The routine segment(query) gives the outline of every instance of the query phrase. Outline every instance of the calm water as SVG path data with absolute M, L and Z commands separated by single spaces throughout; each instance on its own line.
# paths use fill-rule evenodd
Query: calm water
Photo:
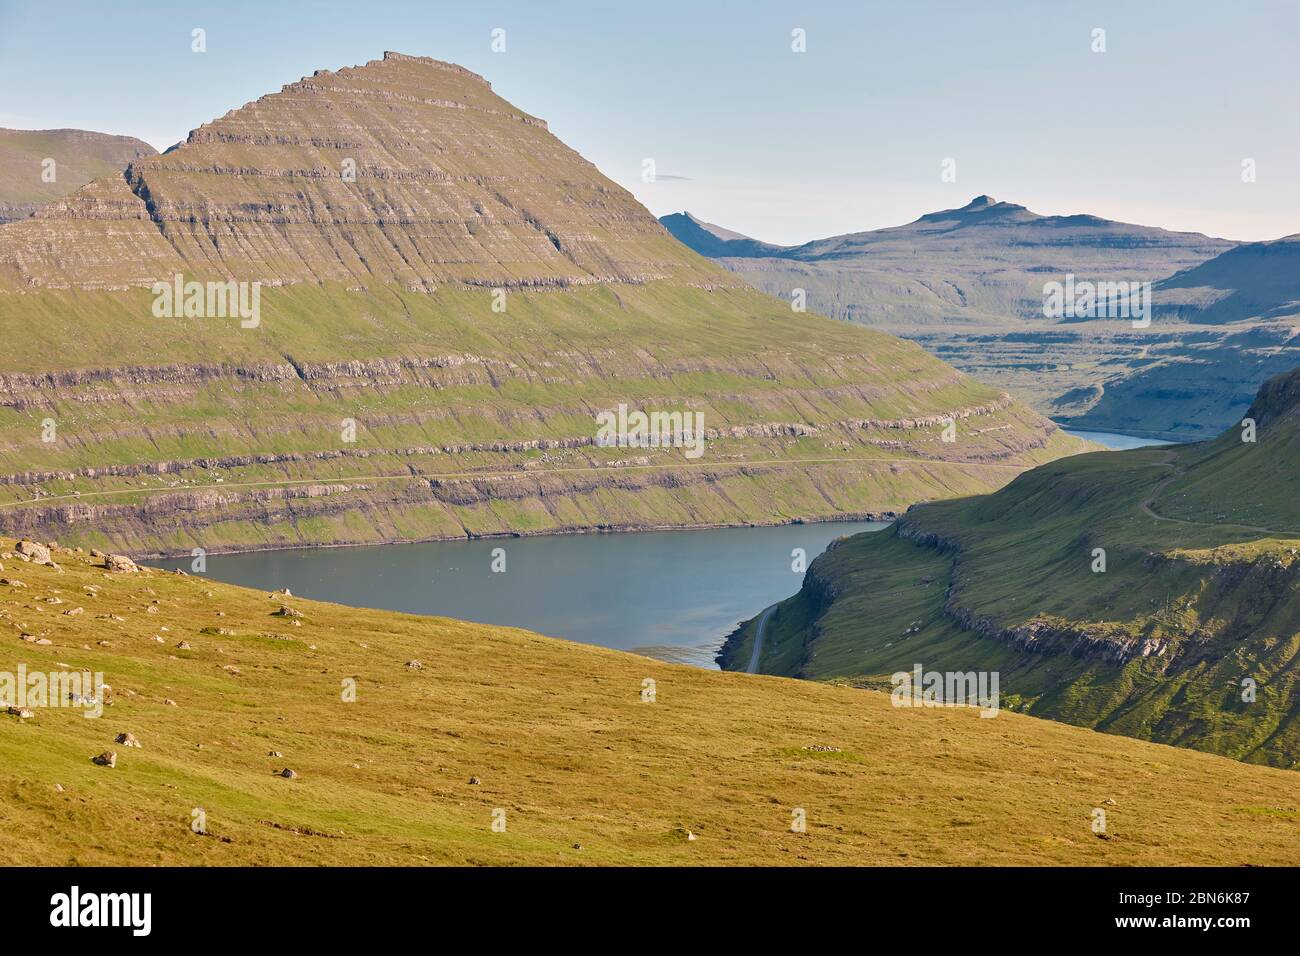
M 809 562 L 837 537 L 887 526 L 877 522 L 840 522 L 773 527 L 638 533 L 545 536 L 345 548 L 328 548 L 207 556 L 207 575 L 222 581 L 267 590 L 288 587 L 295 595 L 353 605 L 451 617 L 484 623 L 524 627 L 544 634 L 714 668 L 713 654 L 738 623 L 799 590 L 803 575 L 792 570 L 792 549 L 803 548 Z M 505 573 L 493 572 L 494 549 L 504 549 Z M 177 559 L 157 566 L 189 570 L 190 559 Z
M 1165 444 L 1172 444 L 1167 440 L 1158 440 L 1113 433 L 1078 430 L 1062 428 L 1066 433 L 1101 444 L 1112 450 L 1121 450 Z

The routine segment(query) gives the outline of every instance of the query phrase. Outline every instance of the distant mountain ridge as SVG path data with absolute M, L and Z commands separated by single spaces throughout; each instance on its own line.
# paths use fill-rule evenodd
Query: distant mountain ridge
M 765 257 L 781 255 L 786 248 L 759 241 L 716 225 L 699 220 L 688 212 L 682 212 L 660 217 L 660 222 L 677 239 L 700 254 L 714 258 L 725 257 Z
M 1020 205 L 981 195 L 962 207 L 928 213 L 905 225 L 829 237 L 782 249 L 747 238 L 743 255 L 727 255 L 729 244 L 684 233 L 682 239 L 762 291 L 788 298 L 795 288 L 803 289 L 810 309 L 909 338 L 968 373 L 997 384 L 1032 402 L 1039 410 L 1075 427 L 1179 440 L 1211 438 L 1244 410 L 1261 381 L 1295 365 L 1298 248 L 1294 237 L 1271 243 L 1240 244 L 1199 234 L 1112 221 L 1090 215 L 1042 216 Z M 1136 330 L 1125 320 L 1044 317 L 1045 284 L 1073 275 L 1080 281 L 1152 283 L 1153 324 Z

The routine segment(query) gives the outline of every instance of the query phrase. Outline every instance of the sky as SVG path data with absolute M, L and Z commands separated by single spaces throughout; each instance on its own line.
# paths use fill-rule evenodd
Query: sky
M 1266 240 L 1300 232 L 1300 1 L 1071 2 L 1066 0 L 728 2 L 724 0 L 622 2 L 329 2 L 139 0 L 123 3 L 0 0 L 0 127 L 73 127 L 133 135 L 165 149 L 199 125 L 319 69 L 361 64 L 389 50 L 453 61 L 485 76 L 499 95 L 548 122 L 551 130 L 659 215 L 681 211 L 769 242 L 785 244 L 892 225 L 987 194 L 1047 214 L 1083 213 L 1242 240 Z M 193 52 L 192 30 L 205 30 L 206 52 Z M 654 160 L 655 182 L 642 181 L 645 159 Z M 493 30 L 504 30 L 504 51 L 493 51 Z M 1253 163 L 1254 181 L 1242 181 L 1245 162 Z M 803 31 L 804 50 L 796 53 L 795 30 Z

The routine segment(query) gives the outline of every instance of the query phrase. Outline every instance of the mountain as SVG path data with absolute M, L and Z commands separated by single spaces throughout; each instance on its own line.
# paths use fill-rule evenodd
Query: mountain
M 88 545 L 114 544 L 138 555 L 522 533 L 783 522 L 898 512 L 913 501 L 992 490 L 1025 468 L 1083 447 L 1042 417 L 897 338 L 790 310 L 679 244 L 631 196 L 476 75 L 453 64 L 393 53 L 360 67 L 318 72 L 204 125 L 168 153 L 137 160 L 0 231 L 0 529 Z M 664 447 L 647 447 L 625 428 L 604 434 L 606 415 L 657 414 Z M 685 444 L 681 425 L 699 417 L 705 444 Z
M 1245 244 L 1229 250 L 1208 261 L 1159 282 L 1155 287 L 1156 303 L 1167 313 L 1175 313 L 1179 318 L 1203 324 L 1238 322 L 1245 320 L 1285 320 L 1295 323 L 1300 316 L 1300 234 L 1275 241 Z
M 999 671 L 1004 705 L 1025 713 L 1286 768 L 1300 766 L 1300 507 L 1293 489 L 1300 462 L 1300 368 L 1267 381 L 1247 412 L 1257 431 L 1234 427 L 1212 442 L 1073 456 L 1028 472 L 994 495 L 916 506 L 888 531 L 844 539 L 810 566 L 801 591 L 772 614 L 760 655 L 762 671 L 877 685 L 885 676 L 922 662 L 927 669 Z M 724 666 L 742 668 L 752 653 L 756 623 L 750 622 L 729 641 Z
M 697 219 L 688 212 L 682 212 L 660 217 L 660 223 L 678 240 L 700 254 L 714 258 L 725 257 L 760 257 L 780 255 L 784 248 L 755 240 L 743 235 Z
M 1151 300 L 1161 328 L 1180 323 L 1185 327 L 1176 348 L 1153 350 L 1126 375 L 1104 381 L 1081 412 L 1057 415 L 1058 420 L 1083 429 L 1125 432 L 1171 438 L 1200 435 L 1208 425 L 1238 422 L 1249 406 L 1258 382 L 1291 369 L 1300 359 L 1300 235 L 1275 241 L 1244 244 L 1154 284 Z
M 788 298 L 796 279 L 805 283 L 811 308 L 834 317 L 876 326 L 901 322 L 908 327 L 935 323 L 977 325 L 1020 319 L 1043 323 L 1044 283 L 1072 271 L 1080 277 L 1153 281 L 1198 264 L 1231 247 L 1233 243 L 1200 235 L 1110 221 L 1092 216 L 1043 216 L 1015 204 L 980 195 L 963 207 L 927 214 L 906 225 L 837 236 L 784 248 L 747 240 L 776 262 L 726 262 L 727 267 L 766 292 Z M 695 243 L 686 243 L 704 255 L 719 256 Z
M 104 674 L 102 717 L 85 720 L 86 705 L 0 707 L 0 786 L 5 794 L 0 863 L 94 865 L 685 865 L 689 864 L 1262 865 L 1295 862 L 1296 778 L 1285 772 L 1008 713 L 989 721 L 966 709 L 907 711 L 890 707 L 888 696 L 846 688 L 714 672 L 556 640 L 519 630 L 345 607 L 149 569 L 109 572 L 105 559 L 59 546 L 49 555 L 58 568 L 19 558 L 13 538 L 0 541 L 0 626 L 32 676 Z M 1098 807 L 1107 814 L 1104 841 L 1092 832 Z M 91 762 L 106 751 L 116 754 L 112 768 Z M 807 831 L 791 832 L 802 808 Z M 138 747 L 114 742 L 127 733 Z
M 0 129 L 0 223 L 27 218 L 37 209 L 65 196 L 96 178 L 119 173 L 133 160 L 154 155 L 156 151 L 147 143 L 135 138 L 73 129 L 41 130 Z
M 684 235 L 677 236 L 765 292 L 788 297 L 794 288 L 805 288 L 810 309 L 911 339 L 960 369 L 1022 397 L 1040 411 L 1070 426 L 1177 440 L 1210 439 L 1239 416 L 1262 381 L 1296 364 L 1293 324 L 1280 320 L 1286 301 L 1255 304 L 1246 288 L 1273 289 L 1272 273 L 1283 287 L 1291 276 L 1284 248 L 1265 253 L 1221 239 L 1078 215 L 1045 217 L 1016 204 L 981 196 L 961 208 L 926 214 L 913 223 L 735 256 Z M 1153 322 L 1136 329 L 1127 319 L 1044 317 L 1048 282 L 1065 282 L 1068 275 L 1087 282 L 1152 282 Z M 1229 287 L 1239 292 L 1209 309 Z

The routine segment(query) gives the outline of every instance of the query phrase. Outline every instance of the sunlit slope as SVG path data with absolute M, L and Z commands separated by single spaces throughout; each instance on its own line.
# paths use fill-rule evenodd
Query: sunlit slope
M 1294 477 L 1300 462 L 1299 372 L 1269 381 L 1248 413 L 1257 426 L 1256 442 L 1245 442 L 1239 427 L 1208 444 L 1075 456 L 1029 472 L 995 495 L 916 507 L 889 533 L 852 537 L 813 564 L 799 595 L 782 605 L 769 627 L 762 669 L 817 678 L 849 678 L 869 685 L 917 662 L 942 670 L 997 669 L 1009 704 L 1028 713 L 1291 768 L 1300 760 L 1300 666 L 1300 509 Z M 738 667 L 752 641 L 752 624 L 730 644 L 727 665 Z
M 1300 803 L 1292 774 L 1008 713 L 989 721 L 968 710 L 893 709 L 885 695 L 805 682 L 709 672 L 499 628 L 341 607 L 160 572 L 109 573 L 99 558 L 56 548 L 59 570 L 18 560 L 0 541 L 0 634 L 9 649 L 0 669 L 102 671 L 113 701 L 96 720 L 70 708 L 33 708 L 32 718 L 0 714 L 0 860 L 8 865 L 57 864 L 984 864 L 1285 864 L 1298 862 L 1295 829 Z M 1092 832 L 1097 809 L 1105 812 L 1105 840 Z M 91 762 L 107 750 L 117 754 L 112 769 Z M 807 832 L 791 832 L 796 810 L 803 810 Z M 135 736 L 138 749 L 113 742 L 124 732 Z
M 922 500 L 993 490 L 1025 468 L 1085 447 L 1037 414 L 892 336 L 844 327 L 763 295 L 675 241 L 635 199 L 472 72 L 430 59 L 391 54 L 360 67 L 317 73 L 196 129 L 185 144 L 81 190 L 0 231 L 0 529 L 89 545 L 111 543 L 136 555 L 519 533 L 787 522 L 886 514 Z M 622 405 L 632 411 L 701 414 L 709 441 L 698 457 L 681 448 L 597 447 L 597 415 Z M 216 282 L 260 283 L 257 317 L 190 316 L 159 298 L 176 278 Z M 949 419 L 962 440 L 940 440 Z

